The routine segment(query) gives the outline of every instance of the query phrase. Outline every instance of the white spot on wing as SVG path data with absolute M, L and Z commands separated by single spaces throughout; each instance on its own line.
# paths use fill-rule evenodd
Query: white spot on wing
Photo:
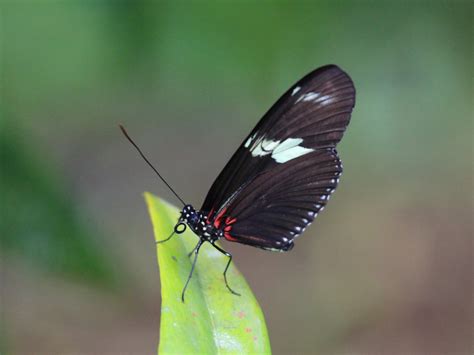
M 284 163 L 288 161 L 313 151 L 313 149 L 307 148 L 300 146 L 304 139 L 298 138 L 288 138 L 280 144 L 278 146 L 273 152 L 272 157 L 276 162 L 280 163 Z
M 276 248 L 272 248 L 267 247 L 263 248 L 263 249 L 270 251 L 279 252 L 283 252 L 286 250 Z
M 247 148 L 249 147 L 252 141 L 252 137 L 249 137 L 247 141 L 246 141 L 244 146 Z
M 322 105 L 326 105 L 332 102 L 333 100 L 334 99 L 330 96 L 328 95 L 324 95 L 317 99 L 315 102 L 319 102 Z
M 284 163 L 288 161 L 313 151 L 313 149 L 307 148 L 300 146 L 304 139 L 298 138 L 288 138 L 282 142 L 278 141 L 274 141 L 269 139 L 264 139 L 255 147 L 251 151 L 252 156 L 256 157 L 259 156 L 265 156 L 271 154 L 271 157 L 278 163 Z M 245 147 L 251 146 L 249 140 L 245 143 Z
M 251 144 L 252 142 L 255 138 L 258 132 L 255 132 L 255 134 L 248 138 L 244 145 L 245 148 L 248 148 Z
M 303 140 L 302 138 L 288 138 L 280 144 L 279 144 L 277 148 L 275 149 L 274 154 L 277 154 L 283 151 L 297 146 L 304 141 Z
M 282 151 L 281 152 L 272 154 L 272 158 L 274 158 L 277 163 L 284 163 L 288 161 L 296 158 L 311 152 L 314 150 L 312 149 L 299 146 L 296 146 L 289 149 Z
M 298 86 L 294 88 L 291 94 L 291 96 L 293 96 L 302 88 Z
M 313 101 L 314 103 L 318 103 L 321 105 L 326 105 L 332 102 L 333 100 L 332 96 L 328 95 L 321 95 L 320 93 L 316 92 L 308 92 L 308 93 L 301 95 L 295 103 L 297 103 L 301 101 L 305 102 L 309 101 Z
M 309 93 L 304 94 L 299 97 L 295 103 L 297 103 L 301 101 L 309 101 L 313 99 L 318 97 L 320 95 L 317 93 L 311 92 L 307 92 Z
M 315 99 L 319 96 L 319 93 L 316 93 L 310 92 L 306 94 L 305 94 L 303 98 L 302 97 L 302 101 L 311 101 Z
M 256 157 L 257 156 L 264 156 L 272 153 L 275 147 L 277 147 L 280 142 L 281 141 L 274 141 L 265 139 L 257 145 L 251 152 L 252 156 Z

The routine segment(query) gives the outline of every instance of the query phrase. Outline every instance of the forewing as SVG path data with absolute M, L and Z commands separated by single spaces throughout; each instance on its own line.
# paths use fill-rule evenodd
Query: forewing
M 349 122 L 351 113 L 355 102 L 355 91 L 352 81 L 348 75 L 335 65 L 328 65 L 315 70 L 307 75 L 290 88 L 269 110 L 243 142 L 214 182 L 205 200 L 201 210 L 209 214 L 210 219 L 216 218 L 235 196 L 245 189 L 254 180 L 263 173 L 268 174 L 275 168 L 283 169 L 287 166 L 295 166 L 294 159 L 313 161 L 306 155 L 329 151 L 339 142 Z

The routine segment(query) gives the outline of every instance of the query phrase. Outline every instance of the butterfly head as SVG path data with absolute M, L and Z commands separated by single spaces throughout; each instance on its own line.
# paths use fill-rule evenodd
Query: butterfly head
M 200 219 L 200 214 L 190 205 L 185 205 L 181 211 L 180 222 L 184 222 L 190 225 L 191 226 L 193 226 L 199 223 Z

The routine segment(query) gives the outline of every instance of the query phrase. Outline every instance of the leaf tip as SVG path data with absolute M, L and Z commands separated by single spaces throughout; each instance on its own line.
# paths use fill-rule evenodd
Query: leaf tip
M 144 193 L 143 191 L 143 196 L 147 205 L 150 207 L 154 199 L 155 200 L 159 198 L 149 192 L 145 191 Z

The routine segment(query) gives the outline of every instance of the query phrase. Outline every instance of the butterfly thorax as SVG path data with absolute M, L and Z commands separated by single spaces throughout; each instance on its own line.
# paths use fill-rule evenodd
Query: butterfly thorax
M 208 217 L 199 211 L 197 211 L 190 205 L 185 205 L 182 210 L 179 222 L 184 223 L 197 235 L 203 240 L 213 242 L 223 237 L 224 233 L 222 229 L 217 228 L 208 221 Z

